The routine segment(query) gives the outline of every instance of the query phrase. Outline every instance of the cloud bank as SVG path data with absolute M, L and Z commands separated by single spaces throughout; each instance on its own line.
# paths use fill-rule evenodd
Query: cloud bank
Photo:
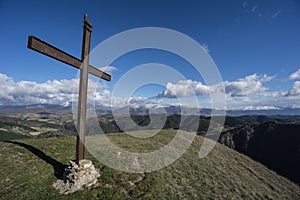
M 174 98 L 187 97 L 197 95 L 195 96 L 207 95 L 211 92 L 215 92 L 217 90 L 221 90 L 221 84 L 223 84 L 225 89 L 226 94 L 230 94 L 233 97 L 240 97 L 252 95 L 254 94 L 266 92 L 269 89 L 265 87 L 264 88 L 263 83 L 271 81 L 275 76 L 270 76 L 253 74 L 232 82 L 228 81 L 215 85 L 209 86 L 205 85 L 200 82 L 189 80 L 181 80 L 175 84 L 169 82 L 166 86 L 166 90 L 160 93 L 157 97 Z
M 74 94 L 76 98 L 76 91 L 78 91 L 78 79 L 64 80 L 54 80 L 48 81 L 44 83 L 39 83 L 27 81 L 14 82 L 13 79 L 4 74 L 0 74 L 0 105 L 18 105 L 41 104 L 50 104 L 65 105 L 69 103 L 72 99 Z M 88 93 L 90 98 L 92 98 L 91 95 L 95 95 L 95 99 L 102 99 L 110 96 L 110 92 L 104 84 L 99 84 L 93 81 L 89 81 L 89 89 Z M 101 87 L 101 92 L 93 93 L 94 89 Z
M 176 83 L 167 83 L 166 89 L 157 95 L 157 98 L 186 98 L 195 95 L 199 96 L 201 107 L 206 107 L 210 108 L 209 99 L 208 100 L 209 94 L 217 91 L 225 92 L 227 99 L 227 108 L 230 109 L 255 110 L 268 110 L 277 109 L 285 107 L 293 107 L 291 108 L 299 107 L 300 97 L 300 81 L 295 81 L 292 87 L 286 91 L 271 91 L 265 84 L 272 81 L 276 76 L 252 74 L 234 81 L 227 81 L 214 85 L 206 85 L 200 82 L 189 80 L 180 81 Z M 297 79 L 299 70 L 291 75 L 290 74 L 291 80 Z M 222 91 L 222 84 L 226 91 Z M 203 98 L 206 100 L 201 100 Z
M 269 89 L 265 87 L 264 88 L 263 83 L 271 81 L 274 77 L 274 76 L 252 74 L 252 75 L 247 76 L 244 78 L 238 79 L 238 81 L 229 82 L 227 81 L 224 83 L 226 92 L 226 94 L 231 94 L 232 97 L 237 97 L 253 95 L 254 94 L 266 92 Z
M 203 95 L 208 95 L 209 93 L 209 87 L 205 85 L 204 85 L 200 82 L 189 80 L 181 80 L 175 84 L 169 82 L 166 86 L 166 90 L 160 93 L 157 97 L 162 98 L 160 97 L 173 98 L 188 97 L 196 95 L 196 96 Z
M 158 106 L 161 107 L 173 105 L 178 105 L 177 98 L 186 99 L 184 106 L 190 106 L 188 99 L 193 96 L 198 96 L 199 102 L 202 108 L 210 108 L 210 93 L 217 92 L 224 92 L 227 98 L 227 109 L 240 109 L 251 110 L 278 109 L 282 107 L 300 107 L 300 81 L 293 81 L 300 78 L 300 68 L 287 78 L 294 82 L 291 88 L 285 91 L 270 91 L 265 84 L 272 81 L 275 76 L 252 74 L 234 81 L 227 81 L 214 85 L 207 85 L 198 81 L 188 80 L 181 80 L 176 83 L 167 83 L 164 91 L 160 92 L 155 98 L 143 97 L 130 97 L 126 98 L 116 97 L 112 97 L 110 90 L 106 84 L 102 82 L 100 83 L 89 79 L 88 100 L 98 106 L 104 106 L 116 108 L 120 108 L 129 105 L 133 107 L 147 107 L 149 108 Z M 42 104 L 71 105 L 72 99 L 76 100 L 78 97 L 78 79 L 65 80 L 52 80 L 42 83 L 27 81 L 16 82 L 11 78 L 4 74 L 0 74 L 0 105 L 19 105 Z M 117 69 L 108 66 L 105 70 L 110 72 Z

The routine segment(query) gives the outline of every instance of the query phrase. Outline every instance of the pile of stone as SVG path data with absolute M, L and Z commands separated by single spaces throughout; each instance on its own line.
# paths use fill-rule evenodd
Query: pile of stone
M 57 180 L 53 185 L 54 188 L 58 190 L 62 194 L 66 194 L 75 192 L 79 190 L 82 190 L 84 187 L 89 188 L 96 185 L 97 183 L 98 177 L 100 176 L 99 171 L 94 166 L 90 160 L 87 160 L 83 159 L 85 160 L 80 160 L 78 164 L 75 163 L 77 162 L 70 161 L 70 165 L 65 169 L 62 180 Z

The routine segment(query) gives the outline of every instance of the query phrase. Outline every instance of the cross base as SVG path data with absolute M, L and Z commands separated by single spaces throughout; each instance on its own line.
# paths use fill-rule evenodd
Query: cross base
M 82 159 L 84 160 L 80 160 L 78 164 L 74 161 L 70 161 L 70 165 L 66 168 L 64 173 L 63 176 L 63 180 L 57 180 L 53 185 L 54 188 L 58 190 L 61 194 L 66 194 L 73 193 L 79 190 L 83 190 L 83 187 L 92 188 L 90 187 L 95 186 L 97 185 L 98 177 L 100 176 L 99 171 L 100 170 L 96 169 L 90 160 Z

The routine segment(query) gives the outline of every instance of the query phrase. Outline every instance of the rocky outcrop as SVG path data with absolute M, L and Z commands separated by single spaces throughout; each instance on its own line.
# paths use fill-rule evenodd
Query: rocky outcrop
M 91 161 L 87 160 L 80 160 L 78 164 L 72 161 L 70 161 L 70 165 L 66 168 L 62 180 L 57 180 L 53 185 L 54 188 L 58 190 L 61 194 L 64 194 L 73 193 L 84 188 L 91 188 L 91 187 L 96 185 L 98 180 L 99 175 L 100 177 L 99 171 L 94 166 Z

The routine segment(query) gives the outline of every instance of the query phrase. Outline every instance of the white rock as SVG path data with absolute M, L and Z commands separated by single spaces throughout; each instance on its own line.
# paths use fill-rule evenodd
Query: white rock
M 88 187 L 88 188 L 96 184 L 98 180 L 99 175 L 100 177 L 99 170 L 95 169 L 95 168 L 91 161 L 87 160 L 80 160 L 78 166 L 75 162 L 71 161 L 70 160 L 70 164 L 71 165 L 66 168 L 63 176 L 63 180 L 57 180 L 53 185 L 54 188 L 58 190 L 62 194 L 66 194 L 75 192 L 83 189 L 83 186 Z

